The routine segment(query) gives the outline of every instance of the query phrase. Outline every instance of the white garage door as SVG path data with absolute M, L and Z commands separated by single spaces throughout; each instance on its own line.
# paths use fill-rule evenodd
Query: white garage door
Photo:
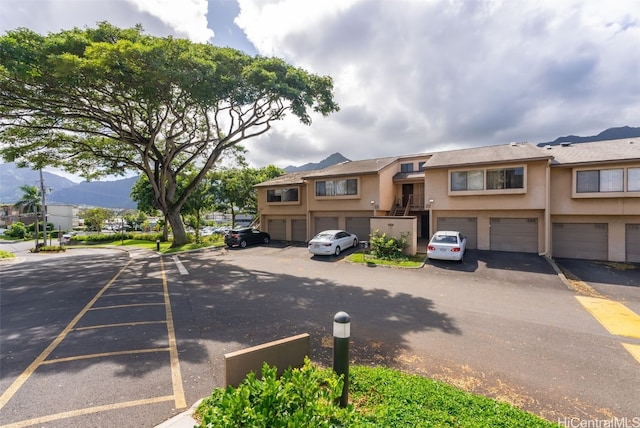
M 360 241 L 369 241 L 370 237 L 370 217 L 346 217 L 346 229 L 347 231 L 356 235 Z
M 314 220 L 314 235 L 324 230 L 329 230 L 338 229 L 338 217 L 316 217 Z
M 301 242 L 307 242 L 306 231 L 306 224 L 307 224 L 306 220 L 300 219 L 293 219 L 291 223 L 292 225 L 292 241 Z
M 538 253 L 538 222 L 536 218 L 490 218 L 490 249 L 497 251 L 504 251 Z
M 640 262 L 640 224 L 626 224 L 626 236 L 625 240 L 626 262 Z
M 604 223 L 553 223 L 552 251 L 554 257 L 583 259 L 594 260 L 607 260 L 608 256 L 608 225 Z
M 269 219 L 267 223 L 268 227 L 268 232 L 272 240 L 286 240 L 286 220 L 282 219 Z
M 458 231 L 467 237 L 467 249 L 477 249 L 477 218 L 457 217 L 438 217 L 437 222 L 437 230 L 447 230 Z

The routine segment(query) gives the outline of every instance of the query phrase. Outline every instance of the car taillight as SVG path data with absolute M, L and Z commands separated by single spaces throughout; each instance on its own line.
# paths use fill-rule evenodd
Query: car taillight
M 433 246 L 430 245 L 426 248 L 430 251 L 434 251 L 437 249 Z
M 462 250 L 458 247 L 455 247 L 450 250 L 453 252 L 459 252 Z

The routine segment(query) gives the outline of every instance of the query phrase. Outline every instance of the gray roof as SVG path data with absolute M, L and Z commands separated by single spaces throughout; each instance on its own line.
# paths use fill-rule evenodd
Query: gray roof
M 476 164 L 485 164 L 549 159 L 552 155 L 530 143 L 511 143 L 511 144 L 492 146 L 473 148 L 433 153 L 432 157 L 424 163 L 424 169 L 462 166 Z
M 607 163 L 619 161 L 640 160 L 640 139 L 620 139 L 616 140 L 611 140 L 583 143 L 574 143 L 567 145 L 561 145 L 547 146 L 539 149 L 553 156 L 552 165 L 571 165 L 587 163 Z
M 389 157 L 387 158 L 381 158 L 357 161 L 349 161 L 337 164 L 318 170 L 292 172 L 258 184 L 253 187 L 256 187 L 303 184 L 306 178 L 315 178 L 335 176 L 341 176 L 359 174 L 374 174 L 396 161 L 399 157 Z
M 310 171 L 304 171 L 302 172 L 297 172 L 287 173 L 275 178 L 255 185 L 254 187 L 272 186 L 304 184 L 303 176 Z
M 356 161 L 350 161 L 330 166 L 321 170 L 309 171 L 303 176 L 306 178 L 316 178 L 334 176 L 339 176 L 359 174 L 372 174 L 377 173 L 386 167 L 398 160 L 398 157 L 389 157 L 385 158 L 380 158 Z

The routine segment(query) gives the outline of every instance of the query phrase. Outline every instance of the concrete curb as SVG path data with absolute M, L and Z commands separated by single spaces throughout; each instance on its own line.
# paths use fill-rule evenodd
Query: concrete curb
M 156 426 L 155 428 L 193 428 L 199 425 L 197 421 L 192 416 L 195 410 L 202 400 L 202 398 L 195 403 L 186 411 L 179 414 Z

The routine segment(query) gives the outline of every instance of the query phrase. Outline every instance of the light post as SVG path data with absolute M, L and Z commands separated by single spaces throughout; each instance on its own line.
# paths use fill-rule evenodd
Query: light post
M 339 405 L 343 408 L 347 407 L 348 403 L 349 369 L 349 352 L 350 330 L 350 316 L 345 312 L 342 311 L 335 314 L 333 326 L 334 347 L 333 356 L 333 369 L 336 374 L 343 377 L 343 387 L 342 394 L 339 400 Z

